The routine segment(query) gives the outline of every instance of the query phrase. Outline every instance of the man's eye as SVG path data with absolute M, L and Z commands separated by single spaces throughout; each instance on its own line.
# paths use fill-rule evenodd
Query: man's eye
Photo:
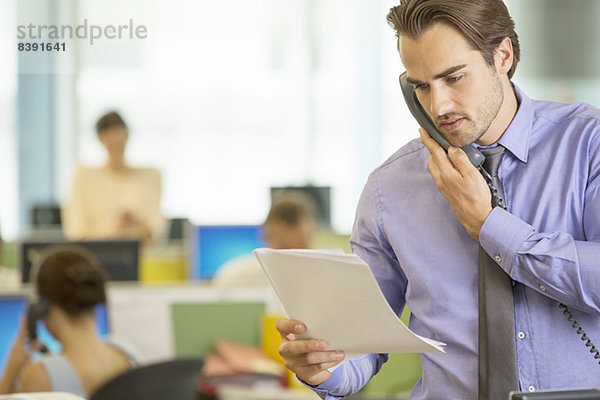
M 457 75 L 455 76 L 451 76 L 447 78 L 447 81 L 452 83 L 455 82 L 460 81 L 463 77 L 463 75 Z
M 428 85 L 426 84 L 416 84 L 415 86 L 414 84 L 414 89 L 417 90 L 424 90 L 428 88 Z

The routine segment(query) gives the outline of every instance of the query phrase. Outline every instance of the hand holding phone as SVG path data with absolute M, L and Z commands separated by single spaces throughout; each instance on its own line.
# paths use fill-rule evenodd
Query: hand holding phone
M 37 338 L 37 321 L 42 318 L 48 313 L 49 309 L 48 303 L 44 300 L 40 300 L 40 301 L 28 304 L 26 319 L 27 321 L 27 328 L 28 338 L 30 343 L 34 343 Z M 39 350 L 43 353 L 49 351 L 44 344 Z

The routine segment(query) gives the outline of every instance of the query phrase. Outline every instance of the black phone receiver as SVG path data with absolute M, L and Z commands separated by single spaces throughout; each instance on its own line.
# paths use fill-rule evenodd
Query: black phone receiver
M 28 337 L 31 343 L 37 339 L 37 321 L 47 315 L 49 311 L 49 305 L 47 301 L 41 299 L 36 302 L 33 302 L 28 305 L 26 319 L 27 317 L 27 323 Z M 44 353 L 48 351 L 47 347 L 44 345 L 40 351 Z
M 439 145 L 443 147 L 446 152 L 451 145 L 443 135 L 437 128 L 427 114 L 419 102 L 415 92 L 413 86 L 406 81 L 406 71 L 400 75 L 399 79 L 402 92 L 406 103 L 411 113 L 421 127 L 425 129 L 429 134 Z M 461 148 L 466 154 L 470 161 L 476 168 L 480 168 L 485 160 L 485 156 L 478 150 L 474 146 L 466 145 Z

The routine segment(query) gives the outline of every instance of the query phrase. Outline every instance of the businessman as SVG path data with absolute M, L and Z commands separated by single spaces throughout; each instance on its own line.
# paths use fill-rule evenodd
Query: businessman
M 422 353 L 423 375 L 413 390 L 410 399 L 506 399 L 511 390 L 531 391 L 560 388 L 600 387 L 600 355 L 592 344 L 600 342 L 600 110 L 586 104 L 564 104 L 532 100 L 511 81 L 521 53 L 512 18 L 501 0 L 403 0 L 388 13 L 388 21 L 398 35 L 398 51 L 419 101 L 443 136 L 453 145 L 447 153 L 421 129 L 420 137 L 400 149 L 370 175 L 358 206 L 351 240 L 353 251 L 368 263 L 390 305 L 399 315 L 406 304 L 412 312 L 410 327 L 417 334 L 447 343 L 446 353 Z M 323 339 L 297 340 L 294 335 L 305 331 L 303 321 L 281 320 L 276 325 L 282 336 L 280 351 L 288 367 L 324 399 L 339 399 L 358 391 L 380 368 L 387 359 L 386 354 L 365 354 L 350 360 L 331 372 L 327 369 L 343 361 L 343 349 L 331 349 Z M 473 145 L 485 154 L 487 179 L 471 164 L 460 146 Z

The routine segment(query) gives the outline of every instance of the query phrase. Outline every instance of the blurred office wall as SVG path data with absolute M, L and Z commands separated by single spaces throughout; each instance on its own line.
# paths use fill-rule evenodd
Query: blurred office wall
M 534 98 L 568 102 L 584 101 L 600 107 L 600 46 L 600 26 L 597 22 L 600 15 L 600 1 L 590 0 L 565 1 L 559 0 L 535 0 L 521 1 L 513 0 L 508 4 L 516 22 L 517 30 L 521 38 L 522 58 L 514 80 Z
M 0 49 L 6 57 L 0 67 L 0 175 L 4 186 L 0 192 L 0 228 L 9 239 L 26 230 L 27 202 L 18 184 L 29 185 L 32 174 L 45 168 L 34 164 L 19 172 L 17 112 L 35 119 L 35 110 L 28 101 L 16 103 L 24 95 L 17 82 L 27 73 L 48 74 L 51 92 L 44 101 L 52 102 L 55 113 L 52 120 L 52 148 L 34 150 L 52 152 L 52 189 L 42 195 L 61 202 L 68 192 L 72 172 L 77 164 L 100 165 L 104 158 L 92 127 L 100 114 L 112 108 L 121 111 L 132 129 L 128 155 L 133 164 L 158 166 L 163 172 L 164 187 L 163 206 L 166 215 L 187 216 L 197 223 L 261 223 L 269 205 L 269 186 L 312 184 L 333 186 L 333 225 L 338 231 L 349 232 L 352 223 L 355 206 L 368 172 L 406 142 L 418 136 L 417 127 L 403 103 L 396 76 L 403 70 L 397 51 L 395 34 L 384 19 L 394 0 L 255 0 L 235 3 L 204 0 L 106 0 L 46 0 L 49 10 L 40 17 L 38 1 L 3 0 L 0 6 Z M 594 90 L 598 82 L 597 67 L 567 69 L 582 60 L 592 67 L 599 57 L 592 21 L 598 17 L 597 0 L 578 0 L 566 6 L 559 0 L 507 1 L 522 39 L 523 58 L 514 80 L 534 98 L 600 103 Z M 17 50 L 16 27 L 19 23 L 81 25 L 86 20 L 89 25 L 143 24 L 147 31 L 147 38 L 99 39 L 91 45 L 89 38 L 67 41 L 69 52 L 56 57 L 52 71 L 25 70 Z M 559 49 L 557 42 L 564 35 L 590 27 L 590 34 L 579 33 Z

